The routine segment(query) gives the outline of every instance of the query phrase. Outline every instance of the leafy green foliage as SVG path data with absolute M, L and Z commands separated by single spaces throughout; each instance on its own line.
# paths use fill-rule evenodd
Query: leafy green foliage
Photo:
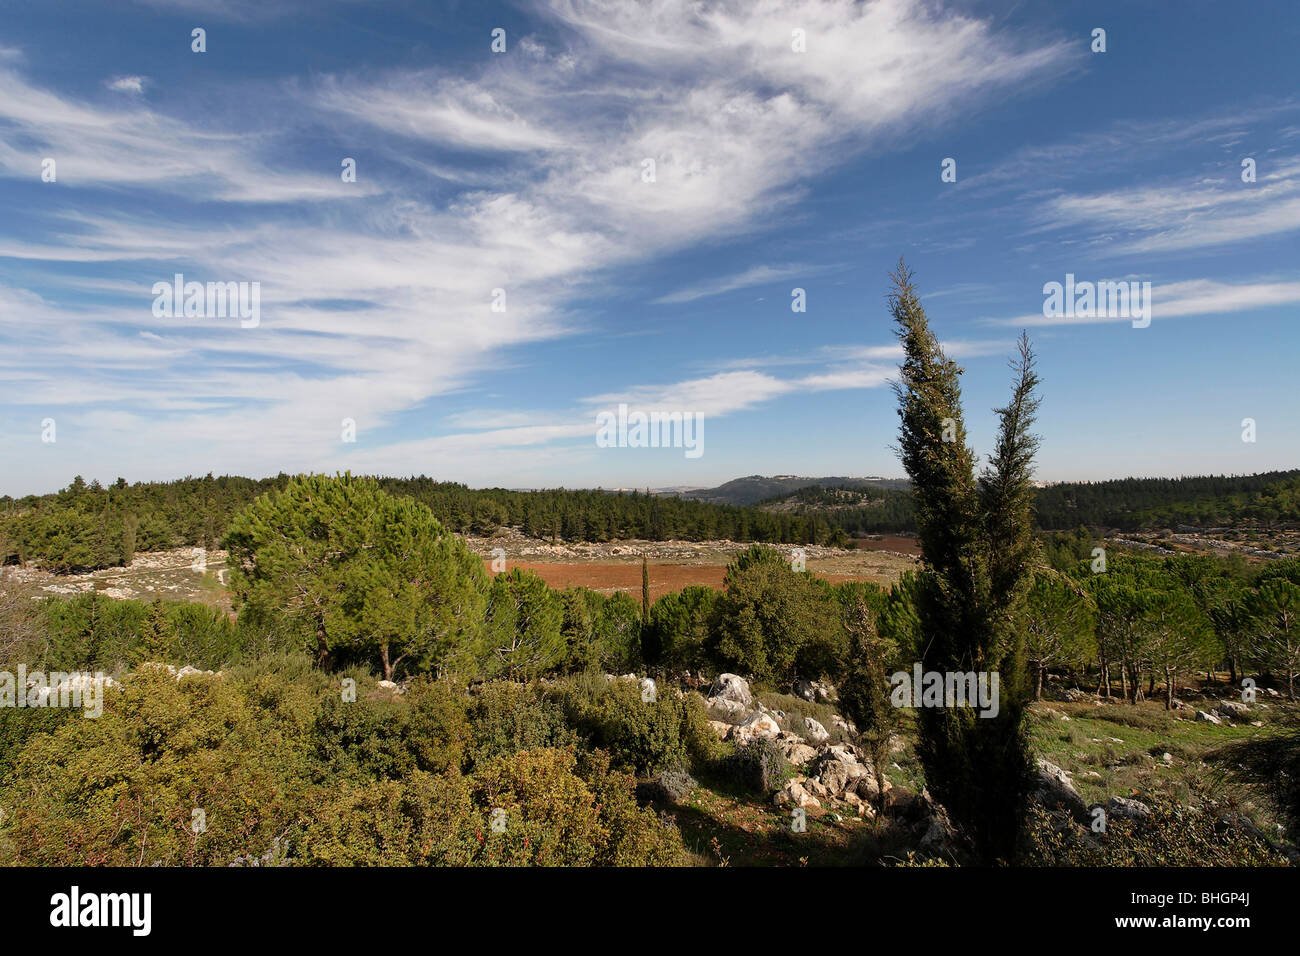
M 715 589 L 705 586 L 691 585 L 678 592 L 669 592 L 657 600 L 651 607 L 649 629 L 658 655 L 649 662 L 669 672 L 698 671 L 710 663 L 706 649 L 716 613 L 719 594 Z
M 808 574 L 794 571 L 778 550 L 756 544 L 733 560 L 725 575 L 725 593 L 717 599 L 716 622 L 706 650 L 719 668 L 748 674 L 758 681 L 787 686 L 798 676 L 814 678 L 837 674 L 844 652 L 844 633 L 835 593 L 827 584 Z
M 102 717 L 87 720 L 67 713 L 16 711 L 34 731 L 13 738 L 14 724 L 0 713 L 0 735 L 19 744 L 0 761 L 0 865 L 242 865 L 255 860 L 294 865 L 670 865 L 687 860 L 677 829 L 636 804 L 632 777 L 611 767 L 609 755 L 583 748 L 559 707 L 534 689 L 495 683 L 476 695 L 449 681 L 414 681 L 400 697 L 358 674 L 356 700 L 344 702 L 341 677 L 316 670 L 304 655 L 268 656 L 217 676 L 174 677 L 163 667 L 142 667 L 106 694 Z M 492 827 L 494 810 L 503 811 L 504 832 Z
M 528 570 L 516 568 L 508 573 L 499 574 L 492 580 L 488 600 L 486 620 L 481 639 L 480 664 L 489 674 L 507 676 L 514 681 L 530 679 L 557 667 L 565 660 L 566 642 L 561 630 L 564 615 L 560 601 L 540 577 Z
M 569 723 L 583 733 L 591 745 L 608 752 L 614 765 L 644 776 L 666 768 L 686 768 L 704 765 L 716 756 L 718 742 L 708 725 L 708 719 L 700 698 L 665 694 L 647 702 L 637 682 L 621 679 L 610 681 L 593 673 L 568 682 L 557 693 Z
M 451 660 L 479 631 L 488 583 L 481 561 L 454 535 L 446 531 L 429 510 L 416 502 L 387 495 L 374 480 L 344 476 L 303 476 L 259 498 L 233 519 L 225 541 L 230 553 L 230 581 L 241 615 L 254 624 L 284 620 L 304 649 L 313 650 L 322 661 L 377 659 L 387 680 L 402 663 L 425 670 Z

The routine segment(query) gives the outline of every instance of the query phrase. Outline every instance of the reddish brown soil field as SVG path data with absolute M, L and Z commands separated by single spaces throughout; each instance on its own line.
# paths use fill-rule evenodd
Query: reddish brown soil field
M 641 586 L 641 565 L 634 563 L 562 563 L 510 562 L 510 568 L 522 568 L 534 572 L 553 588 L 560 589 L 573 586 L 582 586 L 608 594 L 620 589 L 639 599 Z M 653 564 L 649 565 L 651 600 L 656 599 L 666 593 L 679 591 L 690 585 L 705 585 L 718 589 L 722 588 L 726 567 L 721 565 L 681 564 Z M 852 580 L 880 580 L 868 574 L 819 573 L 823 577 L 834 583 Z M 490 571 L 490 561 L 485 561 L 485 567 Z M 818 573 L 813 567 L 811 573 Z

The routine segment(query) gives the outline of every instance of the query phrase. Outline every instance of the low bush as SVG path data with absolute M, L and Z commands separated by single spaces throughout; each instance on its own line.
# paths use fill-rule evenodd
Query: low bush
M 709 726 L 702 700 L 693 695 L 663 695 L 652 701 L 643 700 L 641 689 L 636 682 L 623 680 L 607 681 L 599 675 L 584 675 L 565 682 L 554 691 L 570 724 L 583 734 L 591 746 L 608 751 L 615 766 L 645 776 L 664 768 L 690 767 L 704 764 L 716 757 L 719 743 Z
M 729 778 L 739 786 L 763 794 L 769 794 L 782 787 L 791 774 L 790 765 L 775 742 L 766 738 L 760 738 L 739 747 L 722 760 L 722 764 Z

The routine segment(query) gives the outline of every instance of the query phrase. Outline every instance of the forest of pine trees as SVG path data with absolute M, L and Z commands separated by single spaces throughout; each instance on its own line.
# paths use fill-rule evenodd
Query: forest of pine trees
M 212 475 L 175 481 L 128 484 L 121 478 L 107 487 L 78 477 L 66 488 L 54 494 L 0 499 L 0 564 L 34 562 L 58 572 L 127 564 L 135 553 L 191 546 L 218 548 L 233 515 L 267 491 L 283 489 L 291 478 L 286 474 L 260 480 Z M 730 540 L 798 544 L 829 541 L 835 529 L 815 517 L 771 514 L 752 507 L 725 506 L 641 492 L 554 489 L 538 491 L 478 489 L 424 477 L 380 479 L 384 491 L 425 504 L 448 529 L 461 534 L 489 535 L 503 527 L 515 527 L 536 538 L 570 542 L 600 542 L 623 539 L 672 540 Z

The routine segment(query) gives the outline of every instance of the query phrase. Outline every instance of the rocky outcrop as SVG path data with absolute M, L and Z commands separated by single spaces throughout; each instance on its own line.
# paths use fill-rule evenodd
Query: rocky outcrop
M 1232 701 L 1223 701 L 1218 704 L 1216 709 L 1219 714 L 1225 717 L 1235 720 L 1249 720 L 1251 713 L 1250 707 L 1243 703 Z
M 803 722 L 807 739 L 814 744 L 820 744 L 830 740 L 830 735 L 826 730 L 824 726 L 812 717 L 804 717 Z
M 1033 799 L 1049 809 L 1061 809 L 1067 811 L 1076 821 L 1085 822 L 1089 821 L 1088 809 L 1083 799 L 1074 786 L 1068 772 L 1040 757 L 1037 761 L 1037 778 L 1032 794 Z
M 739 744 L 744 744 L 759 738 L 776 739 L 781 733 L 781 729 L 777 721 L 767 714 L 756 711 L 740 724 L 734 727 L 731 732 L 731 739 Z
M 814 796 L 797 780 L 791 780 L 774 796 L 774 803 L 778 806 L 807 807 L 821 807 L 820 801 Z
M 1138 800 L 1116 796 L 1112 796 L 1108 802 L 1106 809 L 1107 817 L 1134 820 L 1146 820 L 1152 816 L 1152 810 L 1148 805 Z
M 753 703 L 753 699 L 749 684 L 746 680 L 734 674 L 725 673 L 719 675 L 715 681 L 712 690 L 712 697 L 733 701 L 748 709 Z
M 747 712 L 747 706 L 735 700 L 715 696 L 707 699 L 706 704 L 710 711 L 726 717 L 740 719 L 744 717 Z

